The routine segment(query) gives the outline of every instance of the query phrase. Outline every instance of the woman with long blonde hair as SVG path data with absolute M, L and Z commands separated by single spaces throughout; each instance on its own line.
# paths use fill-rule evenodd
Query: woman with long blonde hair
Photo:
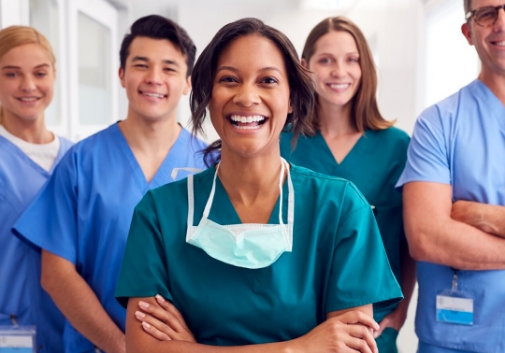
M 12 226 L 46 182 L 61 158 L 71 145 L 69 141 L 54 134 L 47 129 L 43 114 L 53 98 L 55 78 L 55 56 L 47 39 L 33 27 L 13 26 L 0 31 L 0 226 L 0 293 L 0 326 L 18 325 L 23 326 L 35 326 L 37 351 L 54 353 L 63 352 L 62 335 L 64 319 L 48 295 L 40 287 L 40 252 L 15 236 L 11 231 Z

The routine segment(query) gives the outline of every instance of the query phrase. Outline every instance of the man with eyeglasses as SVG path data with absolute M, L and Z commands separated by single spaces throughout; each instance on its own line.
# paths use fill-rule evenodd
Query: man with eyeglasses
M 478 78 L 455 94 L 425 110 L 417 121 L 408 153 L 408 162 L 396 187 L 403 188 L 405 227 L 412 256 L 418 260 L 419 298 L 416 319 L 416 332 L 419 338 L 419 353 L 505 353 L 505 0 L 464 0 L 466 22 L 462 26 L 462 32 L 469 43 L 475 47 L 482 64 Z

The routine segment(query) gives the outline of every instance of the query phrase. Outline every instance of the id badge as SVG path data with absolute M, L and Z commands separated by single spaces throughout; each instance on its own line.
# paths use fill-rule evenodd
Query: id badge
M 35 340 L 36 334 L 36 330 L 34 326 L 0 326 L 0 353 L 36 353 Z
M 455 270 L 452 287 L 450 290 L 446 290 L 436 296 L 436 321 L 441 322 L 471 326 L 474 322 L 474 301 L 470 296 L 458 291 L 458 272 Z

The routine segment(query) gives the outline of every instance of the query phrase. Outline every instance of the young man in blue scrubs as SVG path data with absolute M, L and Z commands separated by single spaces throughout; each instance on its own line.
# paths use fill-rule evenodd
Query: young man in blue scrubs
M 470 45 L 474 45 L 483 66 L 478 78 L 455 94 L 424 111 L 418 119 L 408 153 L 407 165 L 397 185 L 403 188 L 405 224 L 411 253 L 418 261 L 419 298 L 416 321 L 416 332 L 419 338 L 419 353 L 505 353 L 505 104 L 505 0 L 464 0 L 467 23 L 462 25 L 462 31 Z
M 15 226 L 15 232 L 42 249 L 42 284 L 68 320 L 64 334 L 65 352 L 94 352 L 101 350 L 110 353 L 125 352 L 125 311 L 113 297 L 120 268 L 129 227 L 134 208 L 148 190 L 188 175 L 188 171 L 205 168 L 201 151 L 206 146 L 177 123 L 177 108 L 180 98 L 190 90 L 190 77 L 197 49 L 184 29 L 162 16 L 147 16 L 136 21 L 131 28 L 131 34 L 125 36 L 121 47 L 119 77 L 129 99 L 129 107 L 126 119 L 76 144 L 63 159 L 45 188 Z

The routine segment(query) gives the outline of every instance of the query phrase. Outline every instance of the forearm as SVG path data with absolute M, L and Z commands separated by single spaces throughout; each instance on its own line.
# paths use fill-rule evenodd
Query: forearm
M 505 238 L 497 237 L 450 217 L 453 212 L 452 189 L 451 185 L 423 182 L 413 182 L 405 185 L 403 189 L 404 221 L 410 252 L 413 258 L 417 260 L 430 262 L 464 270 L 490 270 L 505 269 Z
M 125 352 L 125 339 L 123 333 L 111 319 L 102 306 L 94 292 L 84 280 L 77 272 L 71 263 L 53 254 L 43 251 L 42 258 L 42 284 L 44 288 L 50 295 L 58 307 L 73 326 L 76 329 L 94 344 L 101 349 L 109 353 L 121 353 Z
M 416 262 L 410 255 L 409 250 L 407 244 L 403 241 L 401 249 L 401 286 L 404 298 L 399 304 L 396 310 L 403 319 L 402 326 L 405 319 L 407 315 L 408 309 L 410 303 L 417 279 L 416 268 Z
M 469 201 L 456 201 L 453 206 L 452 218 L 477 228 L 487 233 L 497 236 L 505 238 L 505 207 Z

